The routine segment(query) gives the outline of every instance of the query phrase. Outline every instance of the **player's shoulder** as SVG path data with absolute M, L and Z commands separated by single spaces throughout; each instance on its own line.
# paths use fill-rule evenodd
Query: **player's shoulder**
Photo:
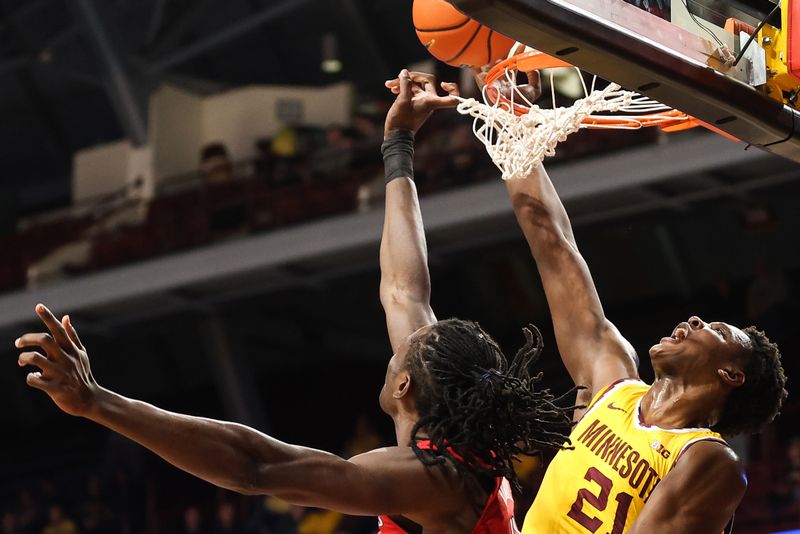
M 628 377 L 618 379 L 605 385 L 596 392 L 594 394 L 589 405 L 593 406 L 605 399 L 618 398 L 622 396 L 626 397 L 637 398 L 643 396 L 649 390 L 650 385 L 646 383 L 637 377 Z
M 348 461 L 365 467 L 374 468 L 396 469 L 399 468 L 404 469 L 422 464 L 412 448 L 407 446 L 388 446 L 379 448 L 353 456 Z
M 687 477 L 696 478 L 702 477 L 706 482 L 720 488 L 724 488 L 733 495 L 737 493 L 743 493 L 747 486 L 747 480 L 744 466 L 736 453 L 723 441 L 715 439 L 704 439 L 694 443 L 684 451 L 676 461 L 674 471 L 684 473 Z
M 349 461 L 375 474 L 381 475 L 402 484 L 415 485 L 419 488 L 426 486 L 432 486 L 441 489 L 446 487 L 450 490 L 454 483 L 461 483 L 459 474 L 451 462 L 435 463 L 431 464 L 424 462 L 410 446 L 391 446 L 377 449 L 352 457 Z
M 684 463 L 693 465 L 697 465 L 712 462 L 722 468 L 741 473 L 744 473 L 744 466 L 737 454 L 727 443 L 720 439 L 713 439 L 709 438 L 700 440 L 688 447 L 676 461 L 677 464 Z
M 370 486 L 386 495 L 395 495 L 397 499 L 409 503 L 403 513 L 412 514 L 421 514 L 425 517 L 436 517 L 449 514 L 461 509 L 464 503 L 463 481 L 454 467 L 447 462 L 442 464 L 428 465 L 422 461 L 411 447 L 394 446 L 376 449 L 353 457 L 348 460 L 361 472 L 361 480 L 370 481 Z

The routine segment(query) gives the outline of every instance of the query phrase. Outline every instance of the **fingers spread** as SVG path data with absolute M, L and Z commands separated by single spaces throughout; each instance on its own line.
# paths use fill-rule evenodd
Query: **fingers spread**
M 68 336 L 75 345 L 81 349 L 84 348 L 78 336 L 77 332 L 71 322 L 69 315 L 65 315 L 62 319 L 62 324 L 66 331 Z
M 399 93 L 400 97 L 405 98 L 411 98 L 411 91 L 412 81 L 407 70 L 403 69 L 399 75 Z
M 458 86 L 456 83 L 448 82 L 441 82 L 441 87 L 451 96 L 456 96 L 456 97 L 460 96 L 460 91 Z
M 71 342 L 63 326 L 56 318 L 48 308 L 42 304 L 38 304 L 36 307 L 36 313 L 47 327 L 59 346 L 63 348 L 68 348 L 71 346 Z
M 384 82 L 385 87 L 389 89 L 395 95 L 399 94 L 400 90 L 400 78 L 395 78 L 397 79 L 388 80 Z
M 27 384 L 32 387 L 45 391 L 48 391 L 50 385 L 50 381 L 42 377 L 42 374 L 39 372 L 32 372 L 27 375 L 26 380 Z
M 48 359 L 40 353 L 34 351 L 32 352 L 23 352 L 18 359 L 18 364 L 20 367 L 29 366 L 35 366 L 46 372 L 55 370 L 59 367 L 55 363 Z
M 16 340 L 15 345 L 17 348 L 36 347 L 40 347 L 44 349 L 48 352 L 58 352 L 60 348 L 50 334 L 46 333 L 29 333 L 22 336 Z

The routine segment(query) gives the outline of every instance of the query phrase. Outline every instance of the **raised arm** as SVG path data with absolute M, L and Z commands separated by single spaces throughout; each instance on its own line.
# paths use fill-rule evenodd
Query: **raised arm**
M 506 185 L 516 217 L 530 247 L 541 277 L 552 318 L 559 352 L 574 382 L 587 387 L 580 400 L 585 401 L 606 385 L 622 378 L 637 377 L 638 362 L 633 348 L 620 334 L 614 325 L 606 318 L 587 265 L 577 248 L 568 216 L 543 166 L 539 166 L 533 174 L 523 179 L 507 180 Z
M 455 100 L 451 97 L 441 97 L 437 95 L 433 76 L 403 70 L 398 79 L 387 82 L 387 86 L 398 95 L 386 117 L 383 151 L 386 170 L 386 187 L 385 216 L 380 251 L 381 280 L 380 297 L 386 315 L 387 327 L 393 351 L 397 350 L 400 343 L 420 327 L 434 323 L 436 319 L 430 304 L 430 280 L 427 263 L 427 250 L 420 209 L 413 177 L 413 149 L 414 135 L 434 109 L 454 106 Z M 453 84 L 441 84 L 453 94 L 456 90 Z
M 215 485 L 246 494 L 271 494 L 296 504 L 326 508 L 352 514 L 405 514 L 424 513 L 453 505 L 443 499 L 454 493 L 443 488 L 448 483 L 443 475 L 429 472 L 408 448 L 385 448 L 346 460 L 326 452 L 284 443 L 243 425 L 168 412 L 146 403 L 126 398 L 99 386 L 92 375 L 87 354 L 67 316 L 60 323 L 44 306 L 38 305 L 36 311 L 50 332 L 26 334 L 16 341 L 16 346 L 26 351 L 19 356 L 19 366 L 37 366 L 41 371 L 28 374 L 27 384 L 46 392 L 64 412 L 92 420 L 141 444 L 175 466 Z M 42 348 L 45 354 L 35 352 L 34 348 Z

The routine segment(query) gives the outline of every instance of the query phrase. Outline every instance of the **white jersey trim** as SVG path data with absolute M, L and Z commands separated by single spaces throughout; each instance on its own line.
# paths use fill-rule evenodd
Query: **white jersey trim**
M 692 445 L 698 442 L 703 441 L 713 441 L 721 444 L 730 449 L 730 445 L 723 439 L 715 436 L 703 436 L 690 440 L 684 444 L 676 456 L 675 463 L 679 461 L 683 453 Z

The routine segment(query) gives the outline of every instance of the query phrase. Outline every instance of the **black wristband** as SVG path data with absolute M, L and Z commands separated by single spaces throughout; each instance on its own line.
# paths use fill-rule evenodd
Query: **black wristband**
M 414 132 L 407 130 L 395 130 L 388 134 L 381 147 L 381 151 L 384 159 L 385 175 L 385 180 L 387 184 L 394 179 L 402 177 L 407 177 L 414 180 L 413 162 L 414 148 Z

